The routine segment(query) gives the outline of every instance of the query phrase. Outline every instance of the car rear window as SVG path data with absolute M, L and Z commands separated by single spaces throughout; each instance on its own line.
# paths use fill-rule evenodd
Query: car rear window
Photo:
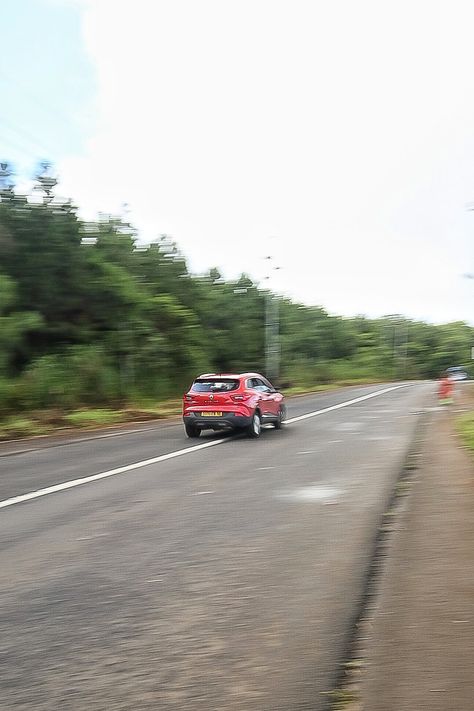
M 204 379 L 200 380 L 196 380 L 193 384 L 192 391 L 197 392 L 229 392 L 238 389 L 239 385 L 239 380 L 231 379 Z

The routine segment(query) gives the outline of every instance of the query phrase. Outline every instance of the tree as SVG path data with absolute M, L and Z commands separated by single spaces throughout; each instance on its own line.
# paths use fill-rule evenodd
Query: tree
M 79 220 L 75 206 L 54 196 L 56 178 L 52 167 L 44 162 L 37 171 L 35 191 L 43 196 L 40 200 L 14 192 L 12 167 L 6 162 L 0 164 L 0 397 L 4 408 L 64 407 L 136 401 L 142 399 L 175 397 L 199 371 L 265 371 L 265 304 L 270 294 L 244 273 L 238 279 L 226 280 L 216 266 L 203 275 L 192 275 L 183 254 L 166 234 L 151 244 L 141 245 L 137 232 L 124 218 L 104 215 L 92 223 Z M 472 326 L 461 322 L 437 325 L 407 320 L 397 315 L 372 320 L 362 316 L 349 319 L 330 315 L 321 307 L 302 304 L 274 294 L 279 306 L 282 382 L 304 388 L 323 382 L 435 377 L 449 365 L 469 366 L 470 348 L 474 343 Z

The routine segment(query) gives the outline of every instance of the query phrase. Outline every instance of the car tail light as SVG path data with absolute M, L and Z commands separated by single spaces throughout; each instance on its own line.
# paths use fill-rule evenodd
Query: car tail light
M 193 401 L 193 397 L 191 395 L 187 394 L 184 396 L 184 400 L 187 402 L 191 402 Z
M 244 401 L 248 399 L 249 395 L 244 393 L 245 394 L 241 394 L 231 395 L 232 400 L 235 402 L 240 402 Z

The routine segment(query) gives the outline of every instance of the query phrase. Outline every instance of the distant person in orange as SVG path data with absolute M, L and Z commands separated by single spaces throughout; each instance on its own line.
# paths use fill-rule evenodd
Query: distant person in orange
M 453 391 L 454 387 L 452 379 L 449 377 L 448 373 L 444 372 L 439 380 L 438 389 L 438 396 L 440 404 L 451 404 L 453 401 Z

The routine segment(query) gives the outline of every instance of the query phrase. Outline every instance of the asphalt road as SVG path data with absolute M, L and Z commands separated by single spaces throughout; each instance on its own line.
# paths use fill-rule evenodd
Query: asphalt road
M 367 399 L 358 399 L 391 386 L 372 386 L 298 398 L 289 402 L 289 420 L 323 409 L 323 413 L 291 422 L 280 432 L 268 428 L 258 441 L 210 434 L 198 440 L 184 440 L 181 424 L 159 424 L 126 434 L 29 445 L 23 454 L 8 445 L 0 447 L 0 668 L 0 709 L 83 711 L 149 710 L 158 711 L 294 711 L 323 709 L 360 594 L 376 527 L 413 435 L 420 410 L 429 402 L 432 384 L 411 384 Z M 61 489 L 61 484 L 73 481 L 73 487 Z M 147 459 L 152 463 L 128 468 Z M 21 500 L 34 491 L 37 498 Z

